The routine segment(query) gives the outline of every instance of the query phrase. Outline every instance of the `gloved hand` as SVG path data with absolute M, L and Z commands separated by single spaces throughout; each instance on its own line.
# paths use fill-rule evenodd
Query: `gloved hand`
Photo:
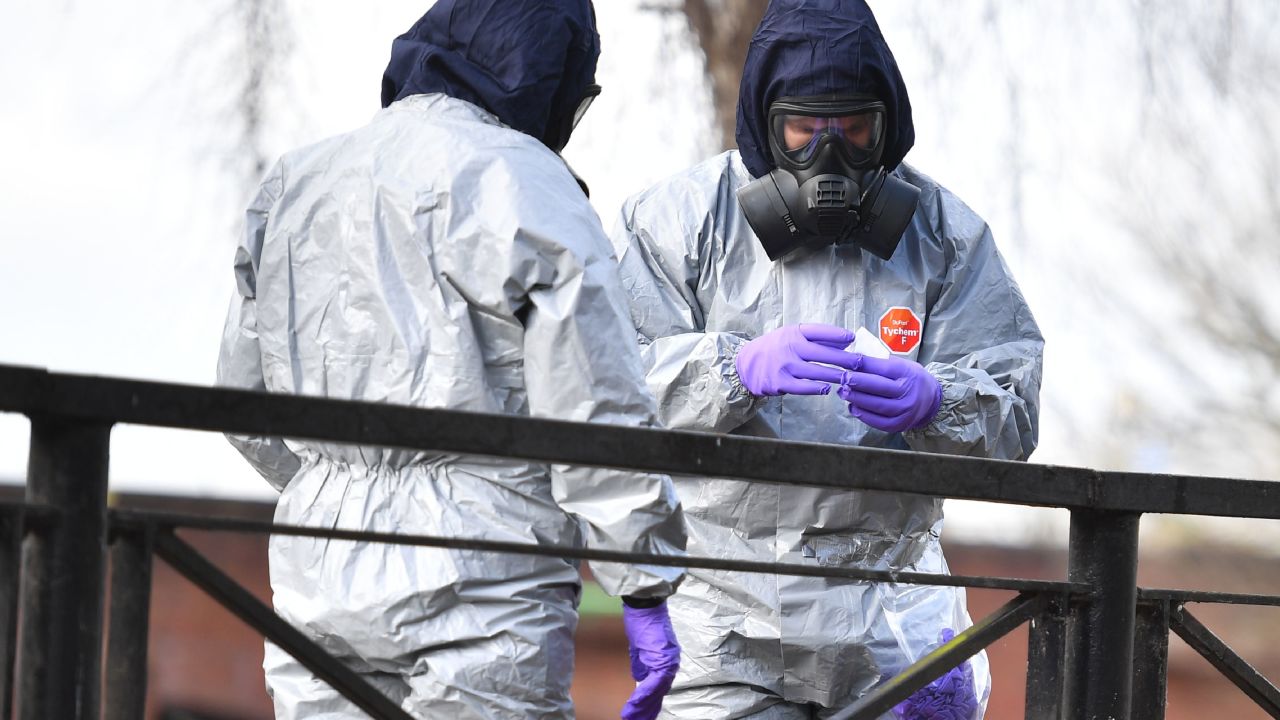
M 629 641 L 632 676 L 639 683 L 621 712 L 621 720 L 654 720 L 661 709 L 663 698 L 670 689 L 678 669 L 680 649 L 669 616 L 666 601 L 651 608 L 634 608 L 624 604 L 623 611 L 624 627 Z
M 881 359 L 855 353 L 856 365 L 845 373 L 837 393 L 847 403 L 850 414 L 877 429 L 891 433 L 919 428 L 931 422 L 940 407 L 942 396 L 942 385 L 930 372 L 916 362 L 896 357 Z
M 915 693 L 906 700 L 894 707 L 894 713 L 899 720 L 972 720 L 977 715 L 978 705 L 973 673 L 970 663 L 966 661 Z M 940 641 L 943 645 L 954 637 L 953 630 L 945 629 L 940 636 Z
M 756 396 L 775 396 L 785 394 L 810 395 L 824 395 L 829 393 L 833 384 L 840 384 L 844 372 L 838 368 L 854 369 L 856 355 L 841 350 L 855 338 L 853 332 L 835 326 L 819 324 L 800 324 L 780 327 L 746 343 L 738 352 L 735 362 L 739 377 L 747 390 Z

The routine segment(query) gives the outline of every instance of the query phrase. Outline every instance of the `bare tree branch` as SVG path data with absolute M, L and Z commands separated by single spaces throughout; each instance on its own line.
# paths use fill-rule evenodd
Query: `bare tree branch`
M 735 147 L 736 110 L 742 70 L 751 38 L 764 13 L 768 0 L 683 0 L 683 10 L 704 54 L 707 72 L 710 79 L 716 119 L 723 149 Z
M 270 160 L 264 137 L 265 119 L 269 111 L 267 104 L 273 84 L 279 80 L 279 68 L 291 50 L 287 13 L 282 0 L 234 0 L 243 33 L 244 71 L 238 96 L 237 109 L 241 125 L 243 156 L 248 166 L 246 171 L 250 183 L 256 183 L 264 173 Z

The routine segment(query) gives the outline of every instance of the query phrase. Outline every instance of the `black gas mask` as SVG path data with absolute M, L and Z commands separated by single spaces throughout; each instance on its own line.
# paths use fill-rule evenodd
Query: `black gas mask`
M 737 197 L 748 221 L 772 261 L 800 247 L 819 247 L 834 243 L 852 242 L 887 261 L 893 254 L 918 202 L 919 188 L 888 174 L 880 163 L 883 150 L 886 115 L 884 103 L 864 95 L 835 95 L 803 98 L 782 98 L 771 104 L 768 119 L 769 144 L 777 169 L 737 190 Z
M 549 120 L 542 141 L 556 153 L 562 152 L 583 116 L 601 92 L 601 86 L 592 82 L 584 91 L 574 110 L 571 114 L 563 114 Z
M 589 197 L 589 187 L 583 178 L 577 174 L 563 157 L 563 150 L 583 116 L 601 92 L 601 86 L 591 83 L 585 90 L 573 113 L 562 117 L 558 121 L 552 121 L 548 125 L 543 141 L 546 145 L 560 156 L 566 167 L 585 195 Z

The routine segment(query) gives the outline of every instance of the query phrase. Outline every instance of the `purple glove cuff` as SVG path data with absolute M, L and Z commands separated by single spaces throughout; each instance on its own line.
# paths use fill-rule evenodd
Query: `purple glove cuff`
M 936 417 L 940 408 L 943 397 L 943 389 L 940 381 L 935 377 L 936 384 L 935 389 L 934 400 L 930 408 L 920 421 L 908 430 L 917 430 L 925 427 L 932 423 Z
M 662 700 L 669 690 L 678 670 L 680 649 L 670 620 L 667 604 L 664 602 L 653 607 L 645 608 L 623 607 L 624 628 L 630 644 L 630 655 L 632 675 L 637 682 L 637 687 L 622 710 L 621 720 L 654 720 L 661 709 Z
M 915 693 L 906 700 L 894 707 L 894 715 L 901 720 L 974 720 L 978 712 L 979 706 L 971 663 L 966 661 Z M 954 637 L 954 632 L 948 628 L 941 633 L 940 643 L 945 644 Z

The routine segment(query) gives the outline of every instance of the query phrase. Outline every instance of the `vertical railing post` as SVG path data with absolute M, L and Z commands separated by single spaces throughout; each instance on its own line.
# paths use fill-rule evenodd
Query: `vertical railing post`
M 113 529 L 110 543 L 110 598 L 107 659 L 105 671 L 106 704 L 103 720 L 144 720 L 148 666 L 148 632 L 152 566 L 152 528 L 145 526 Z
M 1071 516 L 1068 571 L 1070 581 L 1086 583 L 1093 589 L 1089 598 L 1073 612 L 1069 625 L 1065 717 L 1075 720 L 1129 720 L 1132 692 L 1139 514 L 1113 511 L 1073 510 Z
M 22 557 L 21 608 L 17 682 L 17 703 L 19 720 L 95 720 L 99 719 L 107 488 L 110 424 L 49 417 L 32 417 L 26 501 L 53 508 L 52 516 L 26 523 Z
M 1170 628 L 1170 609 L 1168 600 L 1143 601 L 1137 605 L 1133 675 L 1133 695 L 1131 720 L 1164 720 L 1167 691 L 1167 674 L 1168 644 Z
M 17 646 L 17 618 L 22 517 L 20 509 L 9 511 L 0 511 L 0 719 L 9 720 L 12 716 L 14 678 L 14 668 Z
M 1028 641 L 1028 662 L 1026 682 L 1026 699 L 1024 717 L 1037 720 L 1061 720 L 1063 707 L 1067 601 L 1065 597 L 1051 602 L 1044 612 L 1033 618 L 1030 623 Z

